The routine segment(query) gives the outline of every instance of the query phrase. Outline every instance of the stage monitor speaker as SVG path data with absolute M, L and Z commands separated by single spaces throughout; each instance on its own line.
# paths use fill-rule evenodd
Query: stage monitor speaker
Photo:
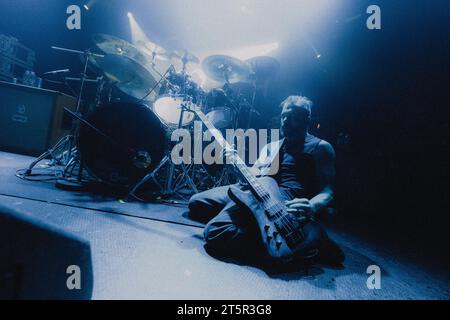
M 92 295 L 93 281 L 90 247 L 89 243 L 67 232 L 59 230 L 42 222 L 28 215 L 0 205 L 0 299 L 90 299 Z
M 19 85 L 0 81 L 0 150 L 32 155 L 38 155 L 42 153 L 52 146 L 60 138 L 70 130 L 71 124 L 70 116 L 64 110 L 64 106 L 74 111 L 76 104 L 76 98 L 55 91 Z

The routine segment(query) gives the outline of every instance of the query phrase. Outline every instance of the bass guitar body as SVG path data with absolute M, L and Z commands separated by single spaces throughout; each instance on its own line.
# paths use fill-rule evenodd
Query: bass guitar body
M 288 262 L 296 257 L 301 258 L 308 258 L 317 254 L 322 236 L 322 229 L 318 224 L 309 218 L 304 216 L 295 216 L 294 214 L 287 212 L 282 195 L 276 182 L 273 178 L 267 177 L 257 178 L 258 185 L 265 190 L 264 194 L 258 193 L 251 189 L 245 190 L 239 188 L 235 186 L 231 186 L 228 193 L 230 197 L 235 203 L 243 208 L 248 209 L 253 215 L 258 225 L 264 246 L 269 257 L 278 260 Z

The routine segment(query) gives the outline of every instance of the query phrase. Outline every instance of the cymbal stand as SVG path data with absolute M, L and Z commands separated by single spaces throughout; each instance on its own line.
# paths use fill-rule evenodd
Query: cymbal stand
M 170 151 L 160 162 L 157 167 L 140 180 L 129 192 L 128 197 L 132 196 L 133 197 L 139 199 L 135 194 L 138 189 L 151 179 L 155 182 L 162 192 L 163 196 L 169 196 L 177 194 L 180 187 L 184 180 L 194 193 L 198 193 L 198 190 L 193 181 L 185 164 L 181 163 L 180 165 L 182 172 L 181 177 L 174 181 L 175 165 L 170 156 Z M 184 65 L 182 70 L 184 79 L 183 84 L 183 94 L 184 100 L 181 106 L 181 110 L 179 119 L 177 129 L 181 129 L 183 126 L 184 112 L 191 112 L 189 106 L 191 102 L 188 97 L 186 89 L 187 83 L 187 75 L 185 71 L 185 62 Z M 168 167 L 165 187 L 162 187 L 156 179 L 156 175 L 168 162 Z M 158 83 L 166 80 L 170 86 L 170 82 L 166 77 L 169 71 L 173 70 L 173 66 L 170 66 Z
M 177 188 L 183 181 L 185 178 L 188 185 L 194 193 L 197 193 L 198 191 L 190 176 L 187 168 L 185 164 L 181 162 L 180 166 L 182 171 L 182 175 L 179 179 L 178 183 L 174 183 L 173 179 L 175 167 L 174 161 L 170 161 L 166 184 L 166 192 L 169 194 L 174 194 L 177 192 Z M 187 92 L 187 87 L 188 83 L 187 78 L 186 66 L 188 62 L 187 55 L 187 49 L 182 59 L 182 67 L 183 85 L 182 90 L 183 102 L 181 105 L 181 110 L 177 129 L 181 129 L 183 126 L 184 112 L 191 112 L 189 107 L 190 103 L 189 98 Z
M 252 101 L 250 107 L 247 124 L 247 128 L 245 129 L 250 129 L 251 123 L 252 118 L 254 113 L 258 113 L 256 110 L 255 106 L 256 94 L 257 89 L 256 85 L 256 81 L 254 84 L 253 82 L 253 90 Z
M 60 139 L 57 143 L 42 154 L 30 164 L 24 174 L 25 175 L 31 175 L 34 167 L 40 162 L 50 156 L 55 161 L 59 162 L 60 160 L 55 157 L 54 153 L 60 149 L 67 150 L 62 152 L 62 165 L 65 165 L 63 176 L 65 176 L 69 167 L 70 167 L 75 160 L 71 153 L 76 153 L 76 148 L 74 144 L 76 135 L 77 137 L 79 126 L 78 121 L 72 119 L 72 126 L 69 134 Z M 89 57 L 93 56 L 100 57 L 105 57 L 102 55 L 91 53 L 89 49 L 85 51 L 74 50 L 70 49 L 52 46 L 51 49 L 85 55 L 84 56 L 85 60 L 84 61 L 83 71 L 80 78 L 80 89 L 78 93 L 76 105 L 76 113 L 80 114 L 82 96 L 85 84 L 89 80 L 86 73 L 89 60 Z M 81 172 L 79 172 L 79 181 L 81 177 Z
M 170 65 L 167 69 L 164 74 L 161 75 L 156 69 L 153 70 L 159 74 L 161 78 L 160 79 L 140 100 L 141 102 L 145 101 L 145 100 L 151 93 L 155 91 L 155 90 L 161 83 L 165 81 L 168 82 L 167 78 L 167 74 L 173 70 L 173 65 Z

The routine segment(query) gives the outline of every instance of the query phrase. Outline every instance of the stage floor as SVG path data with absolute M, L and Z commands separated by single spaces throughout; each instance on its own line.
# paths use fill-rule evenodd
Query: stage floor
M 0 199 L 1 203 L 54 226 L 73 233 L 89 242 L 91 246 L 94 285 L 92 299 L 450 299 L 450 280 L 445 271 L 436 271 L 400 256 L 387 248 L 383 248 L 349 234 L 331 230 L 330 235 L 345 250 L 346 260 L 341 268 L 318 266 L 305 270 L 300 269 L 285 273 L 269 274 L 258 268 L 219 261 L 209 256 L 203 248 L 202 225 L 186 218 L 186 207 L 161 204 L 128 203 L 112 199 L 55 189 L 52 182 L 32 182 L 22 180 L 14 176 L 15 171 L 26 166 L 33 158 L 0 151 Z M 367 266 L 376 264 L 382 269 L 381 290 L 368 290 L 366 283 L 368 276 L 366 272 Z

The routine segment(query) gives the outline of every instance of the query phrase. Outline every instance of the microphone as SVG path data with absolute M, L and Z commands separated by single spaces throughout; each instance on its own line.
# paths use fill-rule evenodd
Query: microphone
M 52 74 L 65 73 L 70 72 L 70 69 L 59 69 L 61 70 L 56 70 L 43 73 L 45 74 L 43 75 Z

